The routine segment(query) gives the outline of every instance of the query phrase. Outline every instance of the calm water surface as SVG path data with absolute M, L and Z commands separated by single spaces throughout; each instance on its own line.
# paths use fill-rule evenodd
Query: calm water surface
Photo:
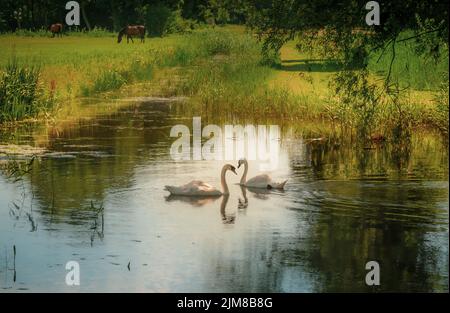
M 168 197 L 163 185 L 178 185 L 198 178 L 220 187 L 219 173 L 224 161 L 173 161 L 168 151 L 174 139 L 169 137 L 170 128 L 177 123 L 192 125 L 192 119 L 177 113 L 176 105 L 163 102 L 134 104 L 114 114 L 68 124 L 58 129 L 34 126 L 2 134 L 2 141 L 43 146 L 53 152 L 35 160 L 31 172 L 16 182 L 3 171 L 0 175 L 0 292 L 26 291 L 37 292 L 45 291 L 202 292 L 312 292 L 355 291 L 448 291 L 448 151 L 444 144 L 432 136 L 416 135 L 410 152 L 399 158 L 387 148 L 363 149 L 312 142 L 293 135 L 289 124 L 283 125 L 279 168 L 270 174 L 277 179 L 289 178 L 285 191 L 258 192 L 242 189 L 237 184 L 239 177 L 228 174 L 230 197 L 198 200 Z M 381 269 L 381 285 L 373 288 L 365 285 L 365 263 L 371 260 L 379 261 Z M 65 284 L 66 263 L 72 260 L 79 262 L 81 269 L 81 286 L 70 287 Z M 258 161 L 250 162 L 250 176 L 258 172 Z M 13 245 L 17 250 L 14 274 Z

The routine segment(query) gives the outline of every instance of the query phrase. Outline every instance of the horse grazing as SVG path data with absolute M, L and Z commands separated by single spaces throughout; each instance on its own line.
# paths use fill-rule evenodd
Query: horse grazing
M 122 38 L 125 34 L 127 37 L 127 43 L 129 43 L 130 38 L 133 43 L 134 43 L 133 39 L 132 38 L 133 36 L 138 37 L 140 37 L 142 43 L 144 43 L 145 39 L 145 33 L 146 31 L 145 26 L 141 25 L 136 25 L 134 26 L 127 26 L 120 30 L 118 36 L 118 43 L 122 42 Z
M 56 23 L 58 24 L 52 24 L 49 28 L 49 29 L 53 35 L 52 36 L 53 39 L 56 36 L 54 35 L 62 37 L 62 35 L 63 25 L 60 23 Z

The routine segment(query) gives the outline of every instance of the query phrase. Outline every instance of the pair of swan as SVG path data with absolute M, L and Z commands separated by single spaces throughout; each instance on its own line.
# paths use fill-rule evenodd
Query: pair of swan
M 230 171 L 236 175 L 236 168 L 230 164 L 225 164 L 221 171 L 221 181 L 222 191 L 221 191 L 207 183 L 199 180 L 195 180 L 180 186 L 165 186 L 165 190 L 169 191 L 171 195 L 188 196 L 216 196 L 229 195 L 229 190 L 226 181 L 226 172 Z M 248 163 L 246 159 L 241 159 L 238 163 L 238 169 L 243 163 L 245 167 L 243 175 L 240 181 L 241 186 L 256 188 L 273 189 L 284 189 L 284 186 L 287 180 L 281 183 L 274 182 L 268 175 L 264 174 L 258 175 L 246 181 L 248 170 Z

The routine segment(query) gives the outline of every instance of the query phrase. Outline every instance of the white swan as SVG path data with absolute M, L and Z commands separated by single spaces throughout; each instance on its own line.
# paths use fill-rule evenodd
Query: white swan
M 184 196 L 214 196 L 229 195 L 229 190 L 225 179 L 225 175 L 228 170 L 237 175 L 235 167 L 229 164 L 223 166 L 221 173 L 221 183 L 223 191 L 221 191 L 214 187 L 209 184 L 199 180 L 195 180 L 181 186 L 165 186 L 165 190 L 169 191 L 171 195 Z
M 240 181 L 240 185 L 248 187 L 258 188 L 271 189 L 284 189 L 285 183 L 286 185 L 287 179 L 283 182 L 279 183 L 278 182 L 274 182 L 270 176 L 266 174 L 261 174 L 256 176 L 252 178 L 247 181 L 246 179 L 248 171 L 248 163 L 246 159 L 240 159 L 238 163 L 238 169 L 243 163 L 245 167 L 244 172 L 242 176 Z

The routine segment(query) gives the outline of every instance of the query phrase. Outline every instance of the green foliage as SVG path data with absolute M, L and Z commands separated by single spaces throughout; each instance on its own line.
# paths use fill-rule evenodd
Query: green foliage
M 7 26 L 5 18 L 3 16 L 2 12 L 0 12 L 0 33 L 7 31 Z
M 263 50 L 262 53 L 261 64 L 264 65 L 272 67 L 279 67 L 281 64 L 280 52 L 276 50 Z
M 266 1 L 248 0 L 248 23 L 265 41 L 267 47 L 277 48 L 282 43 L 306 32 L 311 32 L 317 35 L 327 34 L 330 40 L 324 43 L 335 52 L 339 50 L 346 53 L 356 45 L 352 44 L 362 39 L 358 45 L 381 49 L 389 42 L 396 38 L 406 30 L 411 30 L 419 41 L 424 32 L 431 34 L 435 37 L 433 48 L 448 42 L 448 8 L 444 2 L 437 1 L 419 2 L 414 0 L 396 1 L 384 1 L 380 8 L 380 15 L 382 19 L 382 27 L 374 27 L 366 24 L 365 17 L 368 12 L 365 8 L 367 0 L 343 0 L 337 5 L 331 3 L 327 0 L 310 1 L 306 0 L 276 0 Z
M 126 25 L 151 22 L 147 27 L 155 29 L 151 36 L 159 36 L 167 30 L 171 34 L 173 26 L 167 24 L 176 25 L 177 31 L 184 31 L 196 23 L 209 21 L 213 24 L 240 23 L 245 22 L 247 5 L 245 0 L 85 0 L 79 1 L 81 8 L 81 28 L 88 29 L 99 27 L 117 32 Z M 3 0 L 0 15 L 0 32 L 9 31 L 14 31 L 18 29 L 26 29 L 33 30 L 42 28 L 46 29 L 52 23 L 63 23 L 66 12 L 65 7 L 67 0 L 36 1 L 24 0 Z
M 447 74 L 444 81 L 441 84 L 438 92 L 435 97 L 436 108 L 432 118 L 434 125 L 439 129 L 442 134 L 448 138 L 449 132 L 448 133 L 449 127 L 449 78 Z
M 249 0 L 249 16 L 248 23 L 259 35 L 264 42 L 264 51 L 278 50 L 289 40 L 298 39 L 297 48 L 304 52 L 316 53 L 323 57 L 338 60 L 341 72 L 335 76 L 336 103 L 331 106 L 337 109 L 337 113 L 331 115 L 342 123 L 356 129 L 359 139 L 366 140 L 375 128 L 380 127 L 380 118 L 384 113 L 386 118 L 383 123 L 392 140 L 397 142 L 409 139 L 412 125 L 416 123 L 416 118 L 419 114 L 411 104 L 403 99 L 403 88 L 408 87 L 434 90 L 442 81 L 442 73 L 448 74 L 448 10 L 446 5 L 439 1 L 421 2 L 410 0 L 400 2 L 386 1 L 380 6 L 382 21 L 382 26 L 376 27 L 367 25 L 364 18 L 367 12 L 364 8 L 367 1 L 359 0 L 344 0 L 337 6 L 326 0 L 308 1 L 281 0 L 261 1 Z M 371 71 L 383 78 L 383 82 L 369 83 L 369 78 Z M 445 113 L 445 108 L 440 109 Z
M 441 84 L 445 79 L 445 73 L 448 73 L 448 47 L 442 47 L 439 56 L 434 57 L 428 54 L 422 53 L 422 50 L 416 51 L 418 47 L 416 43 L 409 41 L 396 43 L 395 59 L 391 69 L 391 77 L 392 81 L 398 81 L 402 88 L 409 87 L 418 90 L 437 90 Z M 386 77 L 388 73 L 393 55 L 391 43 L 384 52 L 380 51 L 371 54 L 368 68 L 371 72 L 375 73 L 381 77 Z M 414 35 L 410 32 L 406 32 L 400 35 L 400 38 L 406 38 Z M 424 41 L 429 36 L 423 36 Z
M 211 25 L 222 25 L 228 23 L 230 20 L 229 5 L 228 1 L 209 0 L 203 5 L 199 6 L 201 14 L 205 22 Z
M 160 3 L 153 5 L 145 5 L 142 9 L 141 15 L 143 16 L 147 30 L 148 34 L 152 36 L 158 36 L 162 37 L 166 32 L 169 20 L 172 14 L 170 8 Z
M 89 37 L 98 37 L 96 38 L 105 37 L 116 37 L 117 33 L 110 31 L 104 28 L 99 27 L 95 27 L 89 31 L 83 29 L 77 28 L 67 29 L 63 30 L 63 35 L 66 36 Z M 10 34 L 20 37 L 51 37 L 52 33 L 46 29 L 43 28 L 35 30 L 22 29 L 18 29 L 11 33 L 6 33 L 7 35 Z
M 137 10 L 141 20 L 146 25 L 147 31 L 150 36 L 157 36 L 161 37 L 169 34 L 178 33 L 183 33 L 191 30 L 195 27 L 195 23 L 193 21 L 184 19 L 181 14 L 181 10 L 173 10 L 168 6 L 160 2 L 151 5 L 147 4 Z
M 386 132 L 391 142 L 401 148 L 409 145 L 412 134 L 413 126 L 417 124 L 420 114 L 414 104 L 406 100 L 401 96 L 398 84 L 395 84 L 393 90 L 388 91 L 388 100 L 385 106 L 385 116 L 383 123 Z
M 175 10 L 177 11 L 172 11 L 168 18 L 168 19 L 165 30 L 164 29 L 164 34 L 173 34 L 189 32 L 194 29 L 196 25 L 195 21 L 186 19 L 183 18 L 181 14 L 181 10 Z
M 420 55 L 424 55 L 428 57 L 433 58 L 436 62 L 442 56 L 441 52 L 447 50 L 448 55 L 448 8 L 445 8 L 446 10 L 440 14 L 447 14 L 446 19 L 438 16 L 433 16 L 430 18 L 424 18 L 419 15 L 416 15 L 416 19 L 419 30 L 409 36 L 415 35 L 415 52 Z
M 339 112 L 344 112 L 340 117 L 342 122 L 356 128 L 358 138 L 364 140 L 369 137 L 374 127 L 375 115 L 377 111 L 377 106 L 380 105 L 380 97 L 377 93 L 377 89 L 376 85 L 369 83 L 367 70 L 359 70 L 357 71 L 342 71 L 337 73 L 334 82 L 335 90 L 337 97 L 337 107 L 340 108 Z
M 52 99 L 45 97 L 43 90 L 39 84 L 40 71 L 39 68 L 23 66 L 19 65 L 14 58 L 5 68 L 3 73 L 0 71 L 0 122 L 9 121 L 14 121 L 28 117 L 32 117 L 43 111 L 49 109 L 52 103 Z

